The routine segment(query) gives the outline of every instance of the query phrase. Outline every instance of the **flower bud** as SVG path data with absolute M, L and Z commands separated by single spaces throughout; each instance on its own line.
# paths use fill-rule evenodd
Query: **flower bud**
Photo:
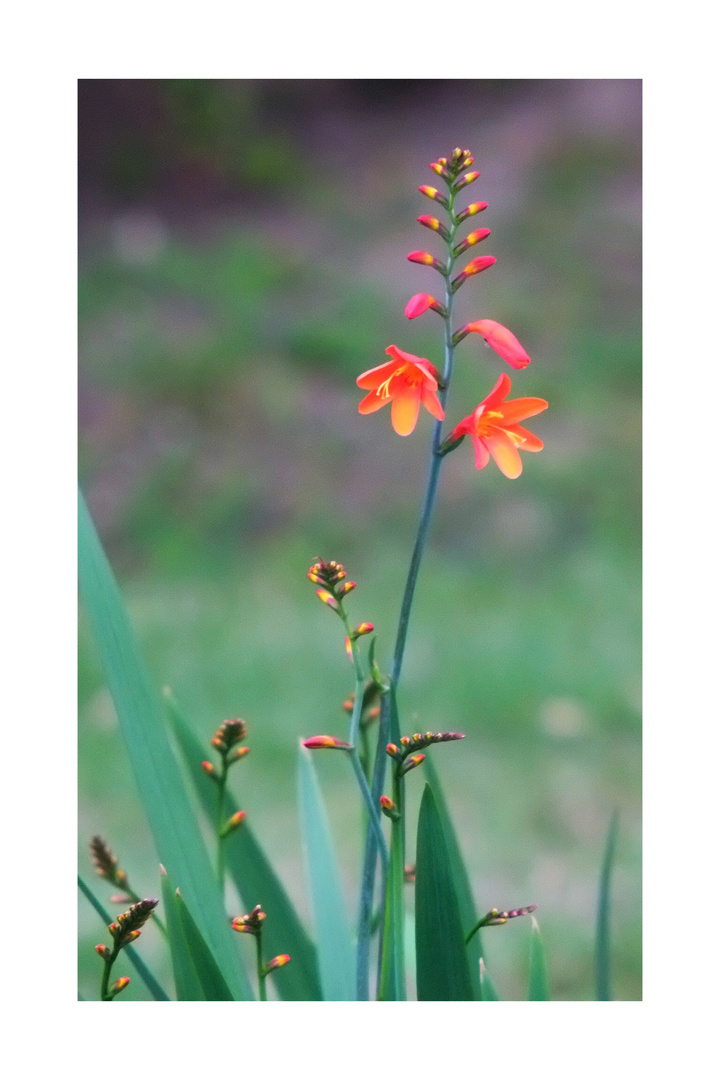
M 453 186 L 455 191 L 458 191 L 475 181 L 480 176 L 479 172 L 475 171 L 466 174 L 456 181 Z
M 130 977 L 120 977 L 115 981 L 110 989 L 109 993 L 114 997 L 120 993 L 130 984 Z
M 422 764 L 425 759 L 425 754 L 420 753 L 410 756 L 405 762 L 400 773 L 403 775 Z
M 523 369 L 530 363 L 531 359 L 516 337 L 505 327 L 493 320 L 485 319 L 467 324 L 453 336 L 453 342 L 457 343 L 469 333 L 474 332 L 480 334 L 491 348 L 503 359 L 516 369 Z
M 467 278 L 483 271 L 491 266 L 497 261 L 496 257 L 490 256 L 479 256 L 469 262 L 462 272 L 452 282 L 452 287 L 453 291 L 460 287 Z
M 438 161 L 431 163 L 429 167 L 433 171 L 438 175 L 442 177 L 447 181 L 451 181 L 451 175 L 445 167 Z
M 349 743 L 327 735 L 320 735 L 302 741 L 302 745 L 308 749 L 314 749 L 329 748 L 347 750 L 351 750 L 353 746 Z
M 369 622 L 363 622 L 356 627 L 354 632 L 357 637 L 361 636 L 366 635 L 374 631 L 374 625 Z
M 337 593 L 338 597 L 343 597 L 356 588 L 356 582 L 346 582 L 337 589 Z
M 438 202 L 447 209 L 449 204 L 446 198 L 434 187 L 427 185 L 422 185 L 418 187 L 419 192 Z
M 433 257 L 430 253 L 423 251 L 412 251 L 407 256 L 407 260 L 431 267 L 435 269 L 442 274 L 446 274 L 446 269 L 445 265 Z
M 448 231 L 442 223 L 435 217 L 427 215 L 422 215 L 417 218 L 418 223 L 438 233 L 447 241 L 449 240 L 449 235 Z
M 318 598 L 324 603 L 326 604 L 337 613 L 339 610 L 339 606 L 337 600 L 333 597 L 331 593 L 324 589 L 316 590 Z
M 239 810 L 230 817 L 221 828 L 218 835 L 223 838 L 240 826 L 246 816 L 246 811 L 242 810 Z
M 205 771 L 208 776 L 215 780 L 218 779 L 215 767 L 211 762 L 207 761 L 203 761 L 201 764 L 202 769 Z
M 398 759 L 402 760 L 402 752 L 394 743 L 389 743 L 386 747 L 386 753 L 392 757 Z
M 392 799 L 387 796 L 381 795 L 379 801 L 380 807 L 384 815 L 394 821 L 398 821 L 400 816 L 396 805 Z
M 99 944 L 95 946 L 95 950 L 101 958 L 107 961 L 110 955 L 110 950 L 107 945 L 103 944 Z
M 274 970 L 282 967 L 289 963 L 291 959 L 290 955 L 286 954 L 280 954 L 269 961 L 265 967 L 265 974 L 269 973 Z
M 250 751 L 250 747 L 239 747 L 234 750 L 228 757 L 228 765 L 233 763 L 237 761 L 246 756 Z
M 471 204 L 458 214 L 456 218 L 457 224 L 460 224 L 469 217 L 481 212 L 488 207 L 488 203 L 483 201 L 479 201 Z
M 490 228 L 481 228 L 473 231 L 458 245 L 453 249 L 453 254 L 456 258 L 469 248 L 475 245 L 488 237 L 491 233 Z
M 447 313 L 445 307 L 432 296 L 425 293 L 420 293 L 414 295 L 407 304 L 405 310 L 405 314 L 408 319 L 414 319 L 429 309 L 433 310 L 445 317 Z

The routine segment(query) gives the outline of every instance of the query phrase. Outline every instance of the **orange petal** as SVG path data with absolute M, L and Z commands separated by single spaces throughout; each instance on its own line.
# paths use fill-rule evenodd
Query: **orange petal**
M 501 404 L 507 396 L 511 389 L 511 381 L 507 374 L 502 373 L 499 378 L 493 389 L 481 403 L 484 412 L 492 410 L 498 410 Z
M 361 374 L 356 380 L 357 385 L 362 389 L 371 390 L 375 390 L 396 370 L 397 364 L 391 361 L 382 364 Z
M 421 391 L 421 400 L 422 404 L 432 416 L 439 420 L 444 420 L 445 414 L 437 395 L 432 389 L 424 385 Z
M 413 394 L 408 393 L 395 396 L 392 402 L 392 426 L 398 435 L 407 436 L 414 430 L 418 417 L 420 405 L 420 394 L 419 389 Z
M 475 450 L 475 462 L 477 470 L 485 467 L 489 461 L 490 455 L 487 447 L 484 442 L 480 440 L 476 434 L 472 433 L 472 437 Z
M 378 410 L 388 403 L 390 399 L 381 397 L 375 390 L 369 392 L 364 399 L 359 403 L 358 408 L 359 413 L 364 414 L 369 414 Z
M 410 363 L 415 364 L 420 363 L 429 364 L 430 362 L 413 354 L 403 351 L 393 344 L 386 348 L 385 352 L 394 359 L 398 363 Z
M 408 319 L 413 319 L 422 314 L 436 302 L 431 295 L 424 293 L 420 293 L 414 295 L 407 304 L 405 310 L 405 314 Z
M 503 420 L 503 426 L 507 427 L 520 421 L 535 415 L 547 409 L 548 403 L 544 399 L 527 397 L 504 402 L 498 409 L 502 412 Z
M 514 425 L 507 429 L 524 440 L 518 448 L 524 451 L 538 452 L 544 448 L 544 444 L 542 440 L 532 433 L 520 425 Z
M 485 319 L 470 323 L 467 331 L 476 332 L 483 336 L 489 346 L 503 359 L 516 369 L 525 368 L 531 361 L 529 356 L 515 336 L 507 328 L 493 320 Z
M 512 479 L 516 478 L 522 473 L 522 462 L 517 449 L 507 434 L 499 429 L 493 429 L 492 434 L 486 437 L 485 442 L 497 465 L 505 476 Z

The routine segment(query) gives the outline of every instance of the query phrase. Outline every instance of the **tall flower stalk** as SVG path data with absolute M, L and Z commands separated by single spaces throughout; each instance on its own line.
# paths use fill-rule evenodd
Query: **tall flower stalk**
M 392 401 L 392 424 L 398 434 L 405 436 L 413 431 L 421 403 L 435 417 L 426 485 L 419 522 L 402 599 L 390 676 L 390 692 L 383 697 L 372 783 L 372 798 L 377 806 L 382 796 L 385 781 L 386 743 L 400 741 L 396 701 L 416 586 L 430 528 L 443 456 L 457 447 L 467 433 L 487 447 L 488 457 L 475 459 L 479 468 L 493 455 L 505 475 L 518 476 L 521 468 L 510 471 L 503 467 L 502 453 L 508 456 L 508 442 L 515 453 L 518 446 L 530 438 L 534 441 L 526 449 L 541 449 L 542 443 L 528 432 L 510 426 L 510 420 L 496 433 L 498 412 L 486 412 L 485 401 L 443 441 L 443 424 L 457 344 L 471 332 L 478 332 L 500 356 L 517 369 L 526 366 L 531 360 L 515 337 L 505 328 L 491 320 L 478 320 L 454 332 L 452 321 L 454 296 L 465 281 L 496 263 L 493 256 L 474 257 L 456 277 L 452 277 L 458 259 L 491 234 L 489 229 L 474 229 L 461 242 L 456 242 L 460 225 L 486 208 L 486 202 L 473 202 L 457 214 L 455 207 L 459 194 L 480 175 L 477 171 L 468 171 L 474 162 L 468 150 L 455 149 L 449 160 L 441 158 L 430 167 L 445 183 L 446 195 L 426 184 L 418 190 L 443 208 L 448 222 L 423 214 L 417 221 L 437 234 L 444 241 L 446 252 L 444 262 L 425 251 L 412 251 L 407 259 L 435 270 L 443 277 L 444 292 L 443 303 L 426 293 L 417 294 L 407 304 L 405 315 L 412 319 L 431 309 L 443 319 L 444 367 L 442 377 L 429 361 L 403 352 L 393 345 L 386 350 L 393 361 L 358 377 L 358 386 L 371 391 L 360 404 L 360 413 L 371 413 Z M 368 829 L 362 875 L 358 935 L 357 991 L 359 1000 L 368 1000 L 371 926 L 378 845 L 375 833 Z M 395 777 L 394 795 L 402 800 L 401 778 Z M 392 829 L 399 830 L 403 812 L 401 805 Z M 531 415 L 548 404 L 542 401 L 537 408 L 525 410 L 523 416 Z M 404 853 L 404 843 L 397 846 Z

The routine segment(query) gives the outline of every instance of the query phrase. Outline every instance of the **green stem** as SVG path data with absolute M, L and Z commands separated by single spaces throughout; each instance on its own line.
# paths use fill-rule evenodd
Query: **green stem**
M 419 523 L 401 606 L 391 672 L 391 681 L 396 691 L 401 672 L 411 612 L 418 575 L 427 540 L 436 495 L 442 456 L 439 451 L 442 440 L 442 421 L 436 419 L 433 430 L 429 469 Z M 372 917 L 377 845 L 373 830 L 367 830 L 361 894 L 358 945 L 358 972 L 367 973 L 369 969 L 370 930 Z M 450 187 L 448 198 L 450 222 L 447 244 L 448 252 L 445 289 L 444 373 L 438 396 L 444 408 L 452 375 L 454 356 L 452 320 L 453 292 L 451 282 L 454 263 L 453 248 L 458 225 L 453 210 L 456 192 Z M 376 806 L 384 787 L 386 758 L 385 747 L 388 741 L 390 695 L 385 695 L 382 701 L 371 795 Z M 367 985 L 358 985 L 358 1000 L 367 1000 L 369 992 Z
M 256 962 L 258 982 L 259 1001 L 267 1001 L 265 981 L 266 974 L 264 968 L 262 956 L 262 944 L 261 933 L 259 930 L 255 936 L 256 944 Z
M 222 757 L 222 769 L 218 781 L 218 798 L 216 818 L 217 852 L 217 874 L 221 891 L 224 890 L 225 872 L 225 862 L 224 839 L 220 834 L 224 823 L 225 797 L 228 767 L 226 757 Z
M 109 982 L 112 966 L 120 951 L 117 943 L 115 943 L 111 955 L 104 962 L 104 970 L 101 984 L 100 997 L 101 1001 L 113 1001 L 113 996 L 109 994 Z
M 406 1000 L 404 954 L 404 867 L 405 863 L 404 790 L 404 780 L 396 764 L 393 776 L 393 799 L 399 816 L 392 821 L 390 865 L 386 890 L 378 1000 Z

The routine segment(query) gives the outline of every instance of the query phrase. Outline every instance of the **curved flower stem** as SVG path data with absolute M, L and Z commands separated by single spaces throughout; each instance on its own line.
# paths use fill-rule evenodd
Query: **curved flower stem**
M 266 1001 L 267 999 L 265 980 L 266 975 L 263 962 L 262 953 L 262 940 L 261 933 L 259 930 L 255 936 L 256 940 L 256 966 L 258 982 L 258 993 L 260 1001 Z
M 433 430 L 429 469 L 419 523 L 402 601 L 395 644 L 391 674 L 392 687 L 395 691 L 400 678 L 413 600 L 420 567 L 426 544 L 435 501 L 442 457 L 439 451 L 442 440 L 442 421 L 436 419 Z M 360 985 L 361 972 L 365 980 L 369 969 L 369 953 L 377 847 L 373 831 L 369 829 L 366 841 L 360 909 L 358 949 L 358 1000 L 367 1000 L 369 993 L 367 981 Z M 458 224 L 453 210 L 456 192 L 451 187 L 448 197 L 448 209 L 450 220 L 447 242 L 448 255 L 445 282 L 444 373 L 438 396 L 444 409 L 452 375 L 454 352 L 452 321 L 452 310 L 454 295 L 451 282 L 454 262 L 453 247 Z M 390 731 L 390 694 L 383 697 L 373 775 L 372 798 L 376 806 L 382 793 L 385 777 L 386 755 L 384 749 L 390 735 L 398 735 Z

